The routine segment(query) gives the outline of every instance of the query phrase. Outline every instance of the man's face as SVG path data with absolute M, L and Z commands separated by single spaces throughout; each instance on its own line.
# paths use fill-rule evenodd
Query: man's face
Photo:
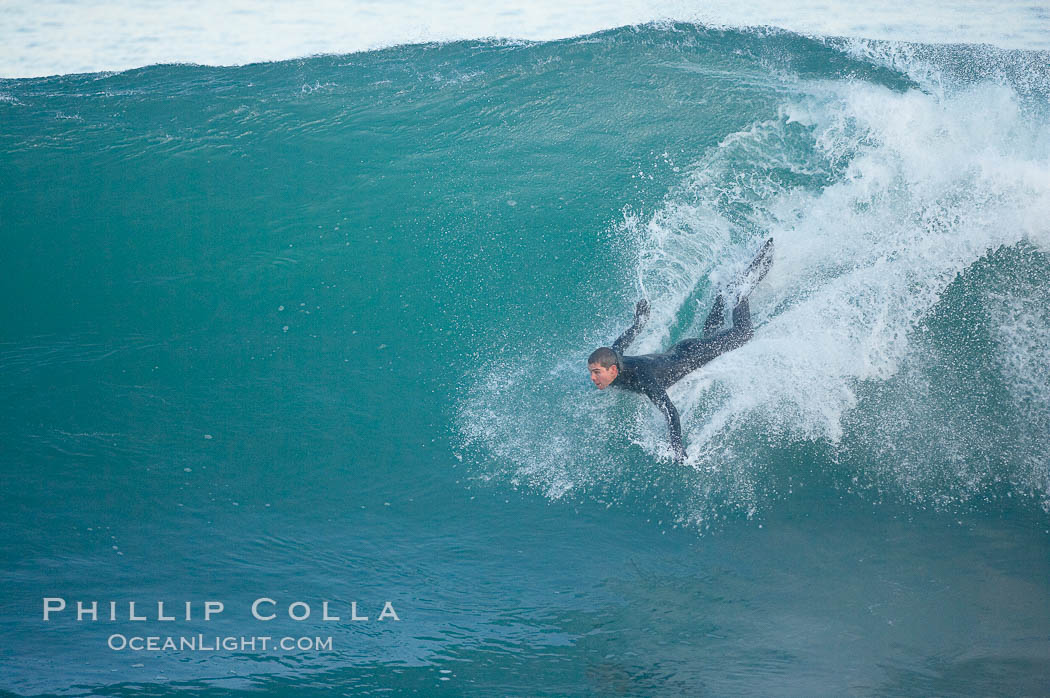
M 599 363 L 593 363 L 588 365 L 591 379 L 598 389 L 602 390 L 609 386 L 618 376 L 618 367 L 614 364 L 605 369 Z

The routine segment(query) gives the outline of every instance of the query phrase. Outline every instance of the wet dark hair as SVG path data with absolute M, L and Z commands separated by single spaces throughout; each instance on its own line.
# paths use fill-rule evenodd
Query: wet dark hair
M 587 361 L 588 365 L 597 364 L 606 369 L 613 365 L 619 367 L 620 363 L 619 355 L 612 349 L 608 347 L 600 347 L 591 353 Z

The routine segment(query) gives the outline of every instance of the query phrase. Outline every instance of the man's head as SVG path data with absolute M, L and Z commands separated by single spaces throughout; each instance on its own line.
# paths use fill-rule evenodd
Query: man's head
M 619 356 L 613 349 L 606 347 L 601 347 L 592 352 L 588 359 L 588 367 L 592 382 L 601 390 L 609 386 L 617 377 L 619 373 Z

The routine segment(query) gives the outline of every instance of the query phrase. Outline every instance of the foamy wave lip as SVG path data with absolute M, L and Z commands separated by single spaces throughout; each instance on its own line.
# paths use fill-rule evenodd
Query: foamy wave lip
M 968 501 L 1007 481 L 1017 494 L 1042 493 L 1044 505 L 1050 501 L 1045 441 L 994 443 L 997 431 L 982 431 L 950 408 L 952 385 L 937 383 L 947 349 L 928 337 L 927 321 L 960 277 L 995 249 L 1027 244 L 1050 250 L 1050 126 L 1020 109 L 1015 90 L 990 82 L 937 94 L 913 89 L 904 93 L 865 83 L 823 82 L 806 86 L 804 96 L 785 102 L 777 119 L 754 124 L 703 156 L 651 219 L 628 215 L 622 229 L 635 242 L 638 286 L 653 302 L 652 320 L 633 350 L 659 351 L 680 334 L 698 334 L 698 327 L 677 328 L 687 303 L 710 303 L 721 279 L 731 278 L 766 234 L 777 240 L 773 269 L 751 298 L 756 338 L 672 387 L 670 394 L 681 412 L 697 496 L 678 512 L 680 522 L 700 522 L 727 505 L 753 514 L 769 482 L 760 471 L 764 457 L 785 444 L 821 443 L 838 452 L 860 480 L 896 488 L 904 498 L 948 506 Z M 535 487 L 553 498 L 602 484 L 631 491 L 635 475 L 592 433 L 625 437 L 658 461 L 666 456 L 666 426 L 656 411 L 636 397 L 582 399 L 566 372 L 564 380 L 536 381 L 512 395 L 479 385 L 460 413 L 473 442 L 496 455 L 491 465 L 518 484 Z M 1000 306 L 1000 369 L 1016 400 L 1014 409 L 1050 413 L 1050 388 L 1029 375 L 1046 362 L 1044 337 L 1024 330 L 1041 322 L 1020 309 L 1045 306 L 1046 277 L 1032 291 L 1013 291 Z M 783 167 L 814 177 L 810 186 L 786 186 L 764 172 Z M 577 414 L 573 424 L 551 424 L 547 414 Z M 987 457 L 990 448 L 1018 457 L 997 460 Z
M 687 438 L 704 452 L 719 453 L 720 445 L 741 441 L 740 431 L 756 424 L 780 438 L 801 441 L 817 439 L 848 446 L 855 438 L 843 428 L 850 411 L 867 409 L 859 394 L 868 382 L 889 380 L 905 366 L 921 372 L 935 369 L 919 340 L 925 319 L 959 275 L 992 250 L 1028 241 L 1044 250 L 1050 236 L 1050 197 L 1044 183 L 1050 180 L 1046 125 L 1025 123 L 1011 89 L 987 84 L 944 100 L 916 91 L 899 94 L 868 85 L 829 86 L 829 93 L 790 113 L 808 115 L 817 148 L 834 161 L 840 152 L 854 152 L 841 181 L 818 192 L 784 191 L 768 205 L 778 221 L 770 230 L 778 242 L 776 264 L 751 306 L 761 326 L 752 342 L 709 365 L 703 378 L 690 378 L 672 389 L 672 398 L 684 409 Z M 1009 366 L 1035 366 L 1041 359 L 1036 344 L 1013 342 Z M 896 435 L 916 461 L 935 460 L 941 456 L 903 438 L 903 430 Z M 924 423 L 926 404 L 919 400 L 914 412 L 896 416 L 901 422 Z M 921 496 L 922 478 L 910 470 L 899 485 Z M 1050 391 L 1027 384 L 1027 393 L 1037 390 L 1041 404 L 1050 404 Z M 714 399 L 699 381 L 712 381 L 722 387 Z M 1045 483 L 1029 479 L 1022 488 L 1045 489 Z M 960 480 L 972 477 L 960 468 Z
M 709 0 L 700 11 L 692 2 L 645 0 L 563 3 L 546 0 L 512 5 L 487 3 L 480 0 L 426 2 L 418 1 L 348 4 L 334 0 L 319 0 L 291 5 L 274 0 L 259 2 L 173 3 L 167 6 L 147 5 L 125 0 L 105 4 L 18 0 L 6 4 L 7 21 L 0 28 L 0 43 L 7 48 L 0 60 L 0 77 L 32 77 L 79 72 L 115 71 L 162 63 L 233 65 L 289 59 L 321 54 L 341 54 L 411 43 L 499 37 L 539 41 L 569 38 L 618 27 L 672 20 L 732 28 L 777 27 L 813 36 L 835 36 L 936 43 L 988 43 L 1009 48 L 1050 49 L 1050 23 L 1038 3 L 1006 4 L 990 0 L 949 3 L 920 0 L 905 5 L 871 6 L 865 3 L 805 1 L 788 5 L 770 0 L 755 3 Z

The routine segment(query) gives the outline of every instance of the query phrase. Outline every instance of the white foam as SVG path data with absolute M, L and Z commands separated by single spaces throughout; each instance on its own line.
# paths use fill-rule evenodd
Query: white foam
M 987 439 L 997 438 L 946 405 L 934 405 L 928 389 L 941 360 L 925 337 L 925 323 L 957 276 L 999 247 L 1026 244 L 1050 250 L 1050 126 L 1022 110 L 1017 93 L 1008 86 L 985 82 L 940 94 L 913 89 L 904 93 L 857 81 L 800 85 L 801 95 L 785 102 L 777 119 L 754 124 L 703 155 L 650 219 L 627 216 L 623 231 L 635 241 L 637 280 L 653 300 L 652 320 L 631 351 L 660 351 L 671 340 L 698 333 L 702 312 L 686 327 L 677 327 L 684 310 L 699 297 L 707 310 L 717 283 L 738 271 L 766 235 L 776 238 L 773 269 L 752 296 L 752 314 L 758 328 L 753 341 L 705 366 L 669 390 L 681 414 L 690 463 L 696 469 L 695 500 L 679 514 L 681 520 L 699 521 L 726 503 L 752 513 L 763 485 L 763 452 L 790 443 L 820 443 L 832 449 L 875 446 L 880 459 L 871 475 L 924 502 L 962 501 L 981 492 L 987 482 L 1012 481 L 1018 491 L 1047 491 L 1046 449 L 1028 449 L 1030 467 L 1005 473 L 993 469 L 1018 465 L 984 458 Z M 501 391 L 482 383 L 463 404 L 459 429 L 491 454 L 494 468 L 553 497 L 618 479 L 627 491 L 637 474 L 611 454 L 604 442 L 627 438 L 658 460 L 667 454 L 666 426 L 656 409 L 636 396 L 589 392 L 577 358 L 606 339 L 607 327 L 569 351 L 550 382 L 533 377 L 528 384 Z M 1001 307 L 1002 371 L 1017 402 L 1050 414 L 1046 345 L 1044 315 L 1031 316 L 1029 296 L 1014 294 Z M 766 172 L 787 166 L 797 172 L 830 177 L 830 186 L 786 187 Z M 888 405 L 874 404 L 872 394 L 895 380 Z M 572 424 L 549 419 L 560 414 L 577 416 Z M 488 365 L 479 374 L 513 375 Z M 1045 297 L 1050 281 L 1044 275 L 1036 286 Z M 542 367 L 550 358 L 536 356 L 525 363 Z
M 225 65 L 288 59 L 319 54 L 340 54 L 406 43 L 490 37 L 546 40 L 576 36 L 614 27 L 670 19 L 732 27 L 776 26 L 807 34 L 929 42 L 988 43 L 1007 48 L 1050 49 L 1050 12 L 1040 3 L 1003 3 L 996 0 L 916 0 L 906 3 L 805 0 L 789 3 L 772 0 L 744 3 L 733 0 L 582 0 L 572 3 L 539 0 L 492 3 L 482 0 L 358 0 L 349 4 L 340 0 L 311 0 L 293 3 L 280 0 L 200 0 L 139 2 L 134 0 L 9 0 L 0 7 L 0 77 L 28 77 L 79 72 L 116 71 L 153 64 L 174 62 Z
M 687 442 L 698 445 L 697 466 L 725 460 L 724 452 L 756 424 L 779 440 L 841 442 L 847 416 L 858 407 L 858 389 L 894 376 L 904 365 L 930 368 L 937 360 L 923 354 L 922 323 L 954 279 L 991 250 L 1025 241 L 1045 249 L 1050 239 L 1050 163 L 1046 125 L 1033 125 L 1021 117 L 1015 95 L 1008 87 L 985 84 L 944 99 L 915 90 L 902 94 L 869 85 L 835 85 L 785 109 L 785 119 L 807 119 L 819 150 L 833 162 L 845 151 L 853 155 L 841 181 L 816 193 L 786 190 L 768 204 L 775 219 L 770 230 L 777 241 L 776 261 L 766 281 L 753 298 L 752 310 L 761 327 L 751 343 L 722 357 L 672 389 L 671 396 L 682 411 Z M 1044 359 L 1038 341 L 1010 343 L 1008 366 L 1014 376 L 1024 376 Z M 925 422 L 926 403 L 919 399 L 894 417 L 898 425 Z M 1025 394 L 1038 393 L 1037 401 L 1050 405 L 1050 391 L 1019 378 Z M 887 423 L 881 438 L 891 441 L 919 436 Z M 939 457 L 931 443 L 908 449 L 931 461 Z M 960 467 L 958 478 L 972 480 L 972 474 Z M 898 472 L 913 479 L 918 472 L 907 468 Z M 712 226 L 706 222 L 697 225 L 701 235 Z M 739 255 L 732 247 L 721 254 Z
M 987 313 L 994 318 L 995 336 L 999 344 L 998 356 L 1005 385 L 1010 395 L 1014 409 L 1021 419 L 1012 448 L 1023 461 L 1024 467 L 1019 479 L 1032 490 L 1042 490 L 1044 510 L 1050 511 L 1050 389 L 1050 284 L 1046 283 L 1047 272 L 1044 266 L 1035 276 L 1035 281 L 1028 279 L 1006 293 L 989 293 L 986 300 Z

